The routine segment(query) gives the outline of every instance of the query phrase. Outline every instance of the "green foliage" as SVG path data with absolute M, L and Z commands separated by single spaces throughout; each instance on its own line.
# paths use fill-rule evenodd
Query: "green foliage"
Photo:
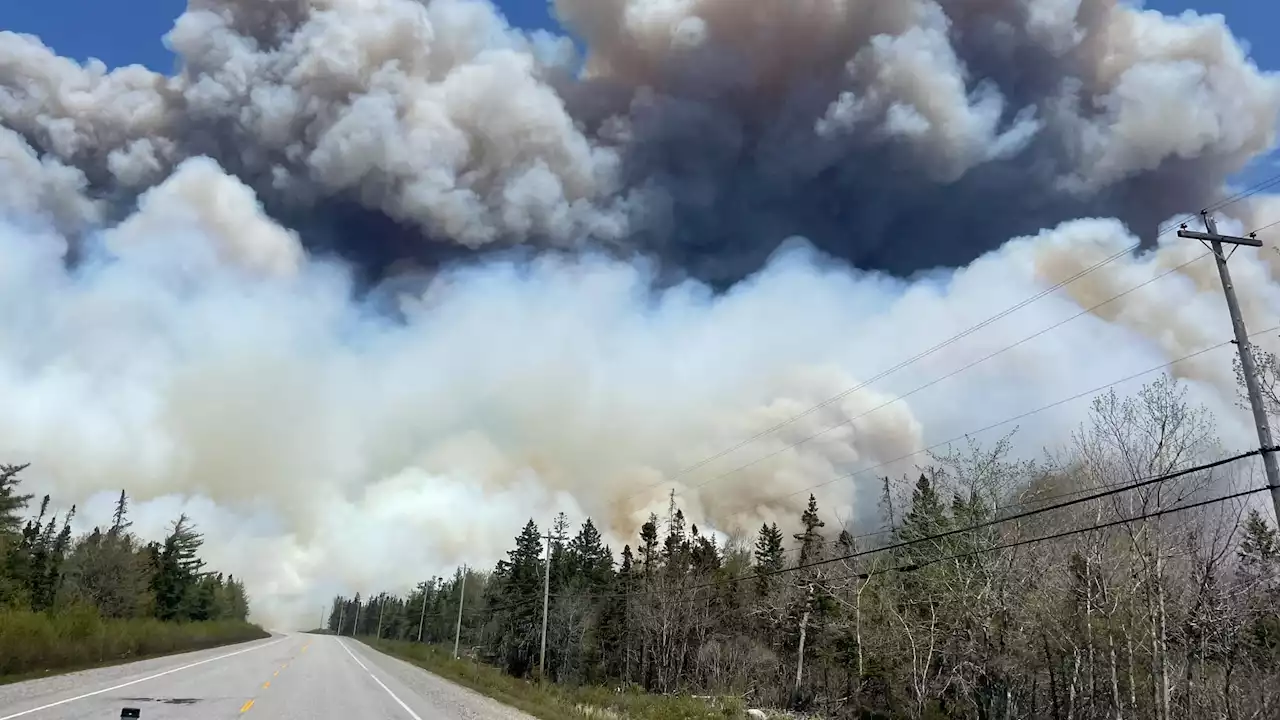
M 1135 516 L 1209 496 L 1232 484 L 1228 468 L 1188 474 L 1166 483 L 1030 517 L 1020 511 L 1212 459 L 1217 447 L 1204 414 L 1186 405 L 1176 383 L 1161 382 L 1126 401 L 1111 393 L 1094 402 L 1090 423 L 1072 437 L 1073 447 L 1042 462 L 1008 459 L 1008 437 L 991 446 L 937 455 L 899 488 L 884 480 L 880 523 L 868 523 L 866 502 L 852 508 L 859 526 L 886 530 L 856 537 L 812 497 L 790 517 L 771 517 L 750 537 L 725 540 L 700 532 L 673 500 L 663 518 L 651 513 L 615 559 L 590 519 L 567 542 L 553 541 L 547 568 L 543 538 L 531 519 L 488 579 L 470 572 L 460 625 L 459 661 L 453 658 L 460 579 L 433 578 L 406 598 L 335 599 L 329 629 L 394 642 L 378 646 L 540 717 L 681 718 L 731 717 L 736 708 L 705 699 L 735 696 L 759 708 L 789 708 L 823 717 L 869 719 L 1274 717 L 1280 698 L 1280 537 L 1263 512 L 1240 517 L 1227 505 L 1138 521 Z M 546 676 L 536 670 L 543 610 L 548 614 Z M 543 604 L 543 577 L 549 568 L 551 600 Z M 373 616 L 387 608 L 379 633 Z M 562 515 L 553 534 L 569 529 Z
M 248 598 L 241 581 L 206 571 L 198 553 L 203 540 L 185 515 L 177 519 L 162 542 L 144 544 L 129 532 L 128 497 L 122 490 L 108 531 L 98 528 L 75 539 L 71 530 L 75 507 L 60 516 L 50 512 L 50 497 L 44 496 L 37 514 L 23 522 L 22 513 L 32 496 L 18 493 L 20 466 L 0 466 L 0 675 L 83 666 L 141 656 L 195 649 L 266 636 L 260 629 L 248 624 Z
M 269 637 L 261 628 L 242 621 L 226 620 L 203 622 L 165 622 L 152 618 L 103 619 L 93 607 L 78 605 L 62 609 L 54 613 L 17 610 L 0 610 L 0 679 L 19 679 L 38 672 L 61 671 L 178 652 L 182 652 Z
M 718 699 L 714 700 L 650 695 L 633 689 L 621 693 L 599 686 L 570 687 L 519 679 L 487 665 L 466 659 L 454 660 L 450 648 L 415 643 L 366 640 L 372 647 L 413 663 L 431 672 L 545 720 L 563 720 L 567 718 L 625 718 L 635 720 L 733 720 L 746 717 L 742 703 L 735 699 Z

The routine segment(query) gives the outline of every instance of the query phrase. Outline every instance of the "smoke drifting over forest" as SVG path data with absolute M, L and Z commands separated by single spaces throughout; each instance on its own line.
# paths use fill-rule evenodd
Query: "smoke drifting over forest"
M 158 528 L 186 507 L 207 535 L 209 562 L 244 577 L 266 621 L 304 624 L 332 593 L 409 584 L 460 563 L 490 564 L 529 516 L 590 515 L 624 541 L 673 488 L 694 520 L 724 532 L 797 516 L 807 488 L 1225 341 L 1230 334 L 1212 262 L 1201 259 L 1094 312 L 890 406 L 885 402 L 1203 254 L 1202 246 L 1158 233 L 1160 225 L 1226 197 L 1225 180 L 1272 147 L 1280 106 L 1280 79 L 1253 66 L 1220 17 L 1169 17 L 1109 0 L 813 0 L 806 2 L 558 0 L 554 10 L 587 49 L 582 58 L 568 39 L 511 29 L 487 2 L 459 0 L 192 0 L 166 39 L 181 61 L 175 76 L 73 63 L 31 37 L 0 31 L 0 461 L 31 462 L 31 481 L 60 501 L 107 505 L 122 486 L 135 496 L 138 528 Z M 709 466 L 679 472 L 1140 241 L 1146 248 Z M 1280 253 L 1269 247 L 1232 258 L 1248 321 L 1256 331 L 1278 324 Z M 1174 366 L 1219 418 L 1224 438 L 1242 437 L 1228 350 Z M 875 517 L 873 474 L 820 489 L 822 508 L 849 523 Z M 1022 422 L 1019 448 L 1061 443 L 1086 409 L 1081 401 Z M 1259 194 L 1223 208 L 1223 231 L 1243 232 L 1280 218 L 1280 201 Z M 852 417 L 851 423 L 723 478 L 718 475 Z M 923 455 L 880 471 L 905 473 Z

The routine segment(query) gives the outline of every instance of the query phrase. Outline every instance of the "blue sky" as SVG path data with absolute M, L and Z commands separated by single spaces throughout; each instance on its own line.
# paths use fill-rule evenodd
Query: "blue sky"
M 127 12 L 118 3 L 102 0 L 1 0 L 0 5 L 0 28 L 38 35 L 58 53 L 81 60 L 96 56 L 110 66 L 141 63 L 164 73 L 172 70 L 174 60 L 160 39 L 186 5 L 186 0 L 129 0 Z M 1280 71 L 1280 44 L 1267 37 L 1268 31 L 1280 25 L 1280 4 L 1272 0 L 1146 0 L 1145 6 L 1169 13 L 1178 13 L 1190 9 L 1224 14 L 1235 33 L 1248 44 L 1255 62 L 1264 69 Z M 546 0 L 496 0 L 512 24 L 523 27 L 557 28 L 557 22 L 550 16 Z M 1258 163 L 1259 168 L 1245 177 L 1263 172 L 1264 165 L 1268 175 L 1274 172 L 1273 159 Z
M 98 0 L 7 0 L 0 3 L 0 28 L 38 35 L 57 52 L 81 60 L 96 56 L 110 66 L 141 63 L 162 72 L 172 69 L 173 59 L 160 39 L 185 7 L 187 0 L 130 0 L 128 11 L 123 11 L 120 4 Z M 1267 31 L 1280 25 L 1280 4 L 1270 0 L 1146 0 L 1145 6 L 1176 14 L 1190 8 L 1224 14 L 1237 35 L 1249 42 L 1255 61 L 1266 69 L 1280 70 L 1280 44 L 1267 41 Z M 546 0 L 498 0 L 497 4 L 516 26 L 555 28 L 558 24 L 550 16 Z

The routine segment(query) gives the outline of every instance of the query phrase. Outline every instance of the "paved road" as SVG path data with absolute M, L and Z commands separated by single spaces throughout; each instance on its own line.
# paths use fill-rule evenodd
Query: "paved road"
M 139 707 L 141 720 L 209 720 L 237 718 L 271 720 L 533 720 L 528 716 L 350 639 L 296 634 L 238 645 L 42 679 L 0 687 L 0 720 L 117 720 L 123 707 Z

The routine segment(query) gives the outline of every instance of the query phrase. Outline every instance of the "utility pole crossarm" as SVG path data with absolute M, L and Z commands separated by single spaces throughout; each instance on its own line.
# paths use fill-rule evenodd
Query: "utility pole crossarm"
M 1216 232 L 1208 233 L 1194 231 L 1183 229 L 1178 230 L 1178 237 L 1199 240 L 1203 242 L 1219 242 L 1228 244 L 1241 245 L 1253 247 L 1262 247 L 1263 243 L 1254 236 L 1244 237 L 1216 234 Z

